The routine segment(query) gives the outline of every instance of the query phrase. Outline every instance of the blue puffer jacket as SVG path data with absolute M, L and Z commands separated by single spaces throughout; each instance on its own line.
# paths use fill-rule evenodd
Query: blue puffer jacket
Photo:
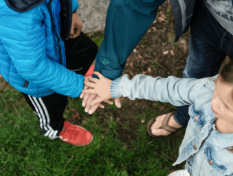
M 72 97 L 78 97 L 83 89 L 83 85 L 84 77 L 66 69 L 66 60 L 64 43 L 59 34 L 60 32 L 60 22 L 58 21 L 59 11 L 63 8 L 62 3 L 60 9 L 60 2 L 65 0 L 26 0 L 22 1 L 10 0 L 1 0 L 0 3 L 0 73 L 6 81 L 10 83 L 13 87 L 22 92 L 35 97 L 41 97 L 49 95 L 55 92 Z M 67 0 L 72 6 L 71 13 L 77 10 L 78 6 L 77 0 Z M 19 7 L 22 9 L 17 9 Z

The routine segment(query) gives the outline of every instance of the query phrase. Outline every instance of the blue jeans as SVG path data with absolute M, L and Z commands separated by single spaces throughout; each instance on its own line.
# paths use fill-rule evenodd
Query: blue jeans
M 233 36 L 228 32 L 219 24 L 206 7 L 202 1 L 198 5 L 195 12 L 191 25 L 191 34 L 189 46 L 189 54 L 186 65 L 185 69 L 183 72 L 183 78 L 201 78 L 206 77 L 213 76 L 217 74 L 223 61 L 227 55 L 233 60 Z M 177 123 L 184 127 L 187 126 L 189 119 L 188 110 L 188 106 L 181 106 L 183 107 L 178 107 L 176 113 L 174 114 L 174 118 Z

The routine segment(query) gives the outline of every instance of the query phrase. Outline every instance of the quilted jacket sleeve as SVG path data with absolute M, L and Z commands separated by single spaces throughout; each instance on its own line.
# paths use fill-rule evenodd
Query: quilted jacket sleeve
M 0 25 L 3 30 L 1 30 L 2 36 L 2 42 L 4 47 L 7 51 L 16 69 L 21 76 L 26 80 L 41 86 L 41 87 L 48 88 L 60 94 L 72 97 L 78 97 L 80 94 L 84 86 L 83 84 L 84 78 L 82 75 L 76 74 L 58 63 L 49 59 L 46 55 L 46 46 L 48 46 L 45 39 L 46 38 L 45 31 L 46 26 L 42 22 L 44 19 L 43 12 L 42 14 L 38 7 L 28 12 L 19 14 L 20 13 L 14 13 L 8 16 L 0 17 L 1 21 Z M 8 20 L 11 23 L 7 23 Z
M 78 9 L 79 5 L 77 0 L 72 0 L 72 9 L 74 13 L 77 9 Z

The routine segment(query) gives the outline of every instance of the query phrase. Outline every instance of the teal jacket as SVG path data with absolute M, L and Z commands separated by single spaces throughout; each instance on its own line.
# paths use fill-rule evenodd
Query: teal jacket
M 106 77 L 110 79 L 115 79 L 122 75 L 122 72 L 125 66 L 126 60 L 136 46 L 144 35 L 149 27 L 156 18 L 158 7 L 166 1 L 164 0 L 111 0 L 108 10 L 107 15 L 105 31 L 105 37 L 100 48 L 98 53 L 96 57 L 96 62 L 95 71 L 102 73 Z M 180 35 L 188 30 L 192 17 L 195 5 L 195 0 L 170 0 L 173 11 L 175 17 L 176 25 L 176 36 L 175 41 L 177 41 Z

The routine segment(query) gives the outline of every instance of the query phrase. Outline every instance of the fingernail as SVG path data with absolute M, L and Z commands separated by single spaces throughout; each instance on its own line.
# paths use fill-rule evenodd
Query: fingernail
M 88 112 L 86 107 L 85 112 Z
M 105 106 L 101 106 L 102 110 Z
M 90 109 L 89 114 L 92 114 L 92 110 L 91 111 Z
M 156 134 L 156 130 L 152 130 L 152 133 L 155 134 Z
M 83 98 L 83 94 L 82 95 L 81 93 L 80 98 Z
M 85 105 L 83 102 L 82 104 L 83 108 Z
M 121 107 L 121 103 L 118 103 L 118 106 Z
M 113 104 L 113 102 L 110 102 L 110 104 Z

